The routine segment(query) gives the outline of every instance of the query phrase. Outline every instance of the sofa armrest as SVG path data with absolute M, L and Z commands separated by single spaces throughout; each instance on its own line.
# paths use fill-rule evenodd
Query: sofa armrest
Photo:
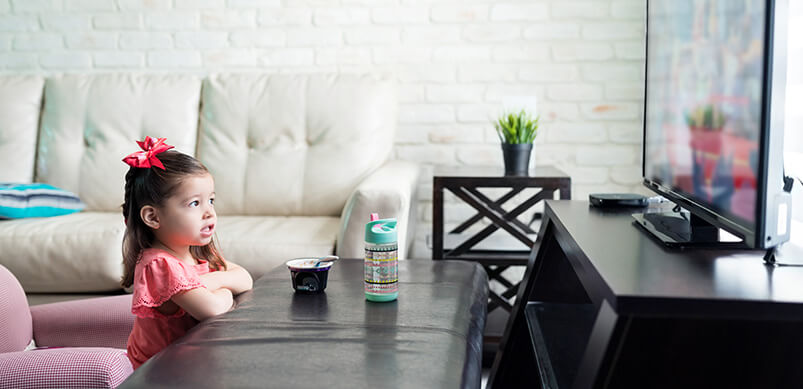
M 419 169 L 416 164 L 403 161 L 389 161 L 370 175 L 357 186 L 348 199 L 341 215 L 341 227 L 338 236 L 336 254 L 345 258 L 362 258 L 364 254 L 364 229 L 371 213 L 379 213 L 380 218 L 397 218 L 399 228 L 398 233 L 399 259 L 405 258 L 414 238 L 416 218 L 416 188 L 419 177 Z
M 49 349 L 0 353 L 0 388 L 21 388 L 25 387 L 50 388 L 114 388 L 121 384 L 133 371 L 131 363 L 126 355 L 126 350 L 107 348 L 57 348 Z
M 125 349 L 128 337 L 133 327 L 135 317 L 131 312 L 131 304 L 132 296 L 127 294 L 114 296 L 69 301 L 38 305 L 30 307 L 33 329 L 33 336 L 37 346 L 86 347 L 109 347 Z

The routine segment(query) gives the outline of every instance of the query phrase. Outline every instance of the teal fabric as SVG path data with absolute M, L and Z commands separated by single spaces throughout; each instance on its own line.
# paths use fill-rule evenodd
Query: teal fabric
M 85 205 L 75 194 L 58 188 L 51 185 L 39 183 L 25 184 L 0 183 L 0 218 L 11 219 L 37 217 L 46 217 L 64 215 L 78 212 L 84 209 Z

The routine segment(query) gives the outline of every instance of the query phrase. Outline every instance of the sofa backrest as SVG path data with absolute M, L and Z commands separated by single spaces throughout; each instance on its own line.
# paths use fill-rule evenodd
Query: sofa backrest
M 86 211 L 120 211 L 124 192 L 124 175 L 128 168 L 121 160 L 125 155 L 138 150 L 135 142 L 147 135 L 166 138 L 177 150 L 197 157 L 209 168 L 216 181 L 216 207 L 219 214 L 287 216 L 339 216 L 349 195 L 359 182 L 391 157 L 397 119 L 397 93 L 395 81 L 388 76 L 336 74 L 234 74 L 209 76 L 202 84 L 199 77 L 188 75 L 100 74 L 41 76 L 0 76 L 0 165 L 0 182 L 44 182 L 76 193 L 86 205 Z
M 204 80 L 197 157 L 209 168 L 216 180 L 216 209 L 219 214 L 264 215 L 339 216 L 350 193 L 362 179 L 385 162 L 391 155 L 397 119 L 396 84 L 391 78 L 375 75 L 347 75 L 339 74 L 287 75 L 234 74 L 212 76 Z
M 157 75 L 101 74 L 97 75 L 63 75 L 48 78 L 45 85 L 44 100 L 36 158 L 36 181 L 48 183 L 76 193 L 86 205 L 86 211 L 120 211 L 124 193 L 124 177 L 128 167 L 121 161 L 124 156 L 139 149 L 134 141 L 143 139 L 145 135 L 164 137 L 181 152 L 194 155 L 196 144 L 201 82 L 198 77 L 186 75 Z
M 35 76 L 0 76 L 0 182 L 13 183 L 31 183 L 34 176 L 34 166 L 36 145 L 44 78 Z

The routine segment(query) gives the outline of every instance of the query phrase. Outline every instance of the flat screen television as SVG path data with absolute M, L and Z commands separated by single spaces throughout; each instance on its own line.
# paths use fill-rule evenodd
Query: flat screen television
M 677 204 L 673 212 L 634 214 L 640 225 L 669 245 L 688 246 L 701 245 L 718 246 L 720 227 L 743 240 L 737 245 L 752 248 L 770 248 L 789 239 L 790 195 L 783 190 L 783 136 L 786 72 L 786 16 L 787 0 L 647 0 L 646 61 L 643 155 L 643 181 L 645 186 Z

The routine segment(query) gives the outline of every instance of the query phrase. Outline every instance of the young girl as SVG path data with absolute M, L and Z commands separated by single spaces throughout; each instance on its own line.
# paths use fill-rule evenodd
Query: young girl
M 223 258 L 214 243 L 213 236 L 216 220 L 214 205 L 214 181 L 207 169 L 193 157 L 169 149 L 173 147 L 164 143 L 164 138 L 154 139 L 146 136 L 144 142 L 137 142 L 143 150 L 131 154 L 122 160 L 131 166 L 125 177 L 125 201 L 122 205 L 126 228 L 123 244 L 124 272 L 122 284 L 125 288 L 133 285 L 132 312 L 137 316 L 127 344 L 127 354 L 135 369 L 152 356 L 183 335 L 199 321 L 229 311 L 233 305 L 233 296 L 252 288 L 252 278 L 245 269 Z

